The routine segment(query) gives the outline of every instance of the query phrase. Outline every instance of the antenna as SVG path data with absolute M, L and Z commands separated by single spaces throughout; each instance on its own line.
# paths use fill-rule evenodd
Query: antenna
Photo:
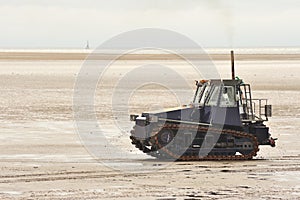
M 234 58 L 234 52 L 235 51 L 231 50 L 231 66 L 232 76 L 232 80 L 235 80 L 235 73 Z

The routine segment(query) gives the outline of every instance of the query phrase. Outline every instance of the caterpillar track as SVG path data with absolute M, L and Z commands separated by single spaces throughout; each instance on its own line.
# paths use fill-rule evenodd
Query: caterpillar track
M 256 137 L 252 134 L 235 130 L 227 129 L 223 129 L 199 125 L 183 124 L 179 124 L 166 122 L 166 123 L 162 125 L 158 125 L 152 129 L 151 136 L 150 138 L 140 138 L 136 137 L 136 126 L 132 129 L 130 138 L 135 147 L 147 154 L 151 156 L 155 157 L 159 159 L 168 159 L 183 161 L 189 161 L 212 160 L 248 160 L 253 158 L 259 150 L 258 146 L 259 144 Z M 178 129 L 181 132 L 193 132 L 198 134 L 201 133 L 204 135 L 209 131 L 209 133 L 217 134 L 221 136 L 231 137 L 246 140 L 248 144 L 251 143 L 251 149 L 242 154 L 236 155 L 235 151 L 232 153 L 220 153 L 216 151 L 216 146 L 213 147 L 210 152 L 204 156 L 199 156 L 199 152 L 202 147 L 202 144 L 198 144 L 198 148 L 193 148 L 191 144 L 186 150 L 181 153 L 176 152 L 176 145 L 168 145 L 172 143 L 170 141 L 167 143 L 162 142 L 161 137 L 162 130 L 167 131 L 171 131 L 175 134 L 173 139 L 179 134 Z M 234 144 L 231 148 L 232 149 L 236 148 Z

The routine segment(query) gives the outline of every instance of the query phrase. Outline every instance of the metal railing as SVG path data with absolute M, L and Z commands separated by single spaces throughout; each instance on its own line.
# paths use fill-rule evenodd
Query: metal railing
M 252 102 L 252 113 L 248 113 L 249 115 L 249 119 L 251 118 L 253 120 L 268 121 L 268 116 L 272 115 L 270 114 L 271 112 L 267 110 L 269 109 L 266 107 L 271 105 L 268 105 L 268 99 L 248 99 L 250 105 Z M 266 112 L 270 112 L 268 113 Z

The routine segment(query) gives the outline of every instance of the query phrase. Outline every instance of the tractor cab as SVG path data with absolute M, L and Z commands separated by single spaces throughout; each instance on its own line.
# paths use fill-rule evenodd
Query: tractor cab
M 268 105 L 268 99 L 256 99 L 252 98 L 250 85 L 243 83 L 243 81 L 239 79 L 231 80 L 202 80 L 196 82 L 197 88 L 193 100 L 193 105 L 198 106 L 203 110 L 202 115 L 203 117 L 201 121 L 204 122 L 212 122 L 210 118 L 204 116 L 209 116 L 208 112 L 210 112 L 215 108 L 216 112 L 220 112 L 220 113 L 225 115 L 224 124 L 236 126 L 240 126 L 243 124 L 259 122 L 268 121 L 268 117 L 271 117 L 272 114 L 271 109 L 271 105 Z M 215 123 L 217 123 L 218 116 L 216 115 L 214 118 Z
M 268 99 L 256 99 L 252 98 L 251 89 L 249 84 L 245 84 L 242 80 L 238 79 L 234 80 L 229 80 L 201 80 L 196 82 L 197 88 L 193 100 L 193 104 L 199 106 L 205 110 L 211 110 L 212 107 L 216 107 L 220 109 L 226 109 L 226 112 L 230 112 L 230 118 L 235 117 L 237 121 L 236 115 L 238 115 L 239 121 L 244 124 L 245 123 L 250 123 L 268 121 L 268 117 L 272 117 L 272 106 L 268 104 Z
M 194 104 L 198 104 L 201 106 L 210 106 L 229 107 L 236 107 L 237 105 L 236 86 L 238 81 L 232 80 L 223 80 L 225 81 L 217 80 L 201 80 L 200 82 L 196 82 L 197 88 L 195 93 L 193 102 Z
M 233 80 L 201 80 L 200 82 L 196 82 L 197 87 L 192 104 L 198 110 L 198 120 L 200 115 L 200 122 L 215 125 L 220 125 L 226 128 L 244 131 L 255 135 L 261 145 L 268 145 L 275 146 L 275 139 L 270 138 L 269 129 L 263 122 L 268 121 L 268 117 L 272 117 L 272 107 L 268 103 L 268 99 L 256 99 L 252 98 L 250 85 L 243 83 L 243 81 L 239 79 Z M 191 118 L 197 119 L 192 114 Z

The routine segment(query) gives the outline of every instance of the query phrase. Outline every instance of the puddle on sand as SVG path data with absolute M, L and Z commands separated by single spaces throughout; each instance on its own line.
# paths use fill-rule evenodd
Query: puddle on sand
M 0 191 L 0 196 L 1 194 L 6 195 L 21 195 L 22 193 L 23 192 L 13 191 Z

